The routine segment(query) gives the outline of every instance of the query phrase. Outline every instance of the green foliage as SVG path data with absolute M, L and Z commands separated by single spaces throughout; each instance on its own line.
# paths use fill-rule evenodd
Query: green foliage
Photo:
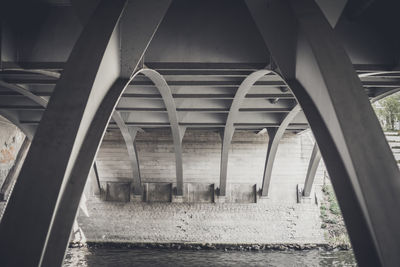
M 323 223 L 330 224 L 335 224 L 338 222 L 334 219 L 327 219 L 323 221 L 325 222 Z
M 384 99 L 380 100 L 375 104 L 374 105 L 374 109 L 381 123 L 383 128 L 386 130 L 394 130 L 395 124 L 396 122 L 400 120 L 400 94 L 396 93 L 391 96 L 385 97 Z
M 340 215 L 341 213 L 341 211 L 338 205 L 337 201 L 333 202 L 332 202 L 329 209 L 332 214 L 336 215 Z

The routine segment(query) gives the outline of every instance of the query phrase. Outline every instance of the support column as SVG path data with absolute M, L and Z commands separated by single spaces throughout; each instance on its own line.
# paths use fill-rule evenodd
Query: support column
M 321 158 L 321 156 L 317 143 L 315 143 L 312 152 L 309 164 L 302 194 L 302 196 L 306 197 L 310 197 L 312 186 L 313 185 L 316 174 Z
M 138 159 L 135 146 L 134 144 L 137 131 L 136 129 L 132 131 L 126 125 L 121 115 L 118 111 L 114 111 L 112 117 L 118 126 L 124 139 L 127 149 L 130 163 L 131 163 L 132 172 L 133 186 L 133 194 L 136 196 L 142 196 L 143 190 L 141 182 L 141 179 Z
M 29 149 L 31 142 L 28 137 L 25 137 L 25 138 L 17 154 L 17 156 L 15 160 L 13 165 L 9 171 L 1 187 L 0 192 L 0 201 L 5 201 L 7 193 L 10 191 L 10 188 L 15 181 L 21 168 L 24 161 L 27 153 Z
M 48 232 L 51 227 L 54 212 L 57 207 L 57 201 L 62 186 L 69 177 L 81 144 L 100 101 L 116 78 L 115 71 L 107 68 L 113 66 L 113 52 L 118 50 L 111 41 L 108 46 L 112 34 L 125 5 L 125 0 L 110 1 L 102 0 L 83 31 L 72 51 L 61 77 L 57 84 L 51 99 L 43 116 L 7 206 L 0 225 L 0 254 L 3 266 L 37 266 L 41 264 L 43 252 L 47 244 Z M 107 58 L 106 62 L 102 63 L 103 57 Z
M 220 175 L 219 196 L 224 197 L 226 196 L 227 175 L 228 163 L 229 150 L 231 145 L 232 138 L 235 130 L 234 123 L 237 118 L 239 113 L 239 109 L 246 95 L 257 80 L 270 73 L 270 70 L 260 70 L 252 73 L 242 82 L 237 91 L 232 102 L 228 115 L 222 137 L 222 147 L 221 156 L 220 171 Z
M 280 142 L 287 128 L 296 116 L 301 110 L 300 106 L 296 105 L 286 116 L 283 120 L 278 128 L 267 128 L 269 137 L 269 141 L 268 145 L 266 161 L 264 171 L 262 188 L 261 193 L 261 197 L 268 197 L 270 183 L 271 181 L 272 171 L 278 148 Z
M 183 138 L 186 128 L 179 126 L 178 115 L 174 99 L 173 98 L 172 92 L 167 83 L 161 74 L 154 70 L 148 69 L 143 69 L 142 73 L 152 81 L 160 93 L 164 103 L 167 110 L 168 116 L 170 123 L 174 146 L 176 167 L 176 174 L 177 180 L 176 195 L 182 198 L 183 194 L 183 171 L 182 148 L 182 142 Z
M 55 213 L 42 263 L 43 266 L 60 266 L 62 263 L 72 227 L 86 181 L 107 126 L 118 102 L 129 83 L 140 73 L 144 73 L 144 69 L 137 71 L 128 77 L 123 74 L 124 66 L 121 66 L 121 77 L 116 80 L 103 99 L 91 123 L 83 143 L 77 156 L 77 159 L 68 181 L 66 182 L 64 191 L 60 197 L 58 207 Z M 131 28 L 130 34 L 133 36 L 142 36 L 142 38 L 138 39 L 132 52 L 139 54 L 133 58 L 141 59 L 159 25 L 163 18 L 171 2 L 170 0 L 147 0 L 145 1 L 130 1 L 127 8 L 130 12 L 126 14 L 133 17 L 135 22 Z M 144 10 L 152 9 L 152 13 L 145 13 Z M 132 66 L 137 66 L 138 62 L 131 62 Z M 142 46 L 143 50 L 137 49 Z M 134 4 L 134 8 L 130 7 Z
M 282 74 L 301 106 L 311 126 L 317 141 L 333 184 L 354 249 L 359 266 L 397 266 L 400 261 L 398 250 L 400 246 L 400 233 L 397 228 L 400 223 L 400 215 L 391 208 L 400 206 L 400 175 L 398 167 L 377 119 L 349 58 L 334 34 L 332 29 L 313 0 L 274 0 L 270 1 L 254 0 L 246 0 L 249 9 L 270 51 Z

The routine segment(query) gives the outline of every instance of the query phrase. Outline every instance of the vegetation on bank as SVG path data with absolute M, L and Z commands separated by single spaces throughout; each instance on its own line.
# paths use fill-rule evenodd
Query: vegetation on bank
M 380 100 L 373 104 L 374 109 L 383 129 L 386 131 L 391 131 L 398 130 L 399 125 L 398 124 L 400 120 L 400 93 L 396 93 L 386 97 Z
M 320 214 L 322 221 L 321 228 L 325 229 L 325 238 L 328 242 L 331 247 L 345 249 L 349 249 L 351 246 L 350 242 L 344 222 L 341 211 L 338 204 L 332 185 L 324 185 L 322 189 L 323 194 L 323 198 L 321 202 L 320 209 Z

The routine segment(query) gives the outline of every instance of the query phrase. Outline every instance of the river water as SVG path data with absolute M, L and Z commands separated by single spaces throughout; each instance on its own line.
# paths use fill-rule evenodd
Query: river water
M 207 266 L 264 266 L 273 267 L 277 266 L 282 267 L 300 267 L 305 266 L 309 267 L 320 266 L 356 266 L 355 260 L 352 251 L 338 251 L 334 252 L 313 250 L 301 251 L 232 251 L 210 250 L 201 250 L 197 251 L 187 250 L 151 249 L 133 249 L 79 248 L 74 248 L 68 250 L 63 266 L 105 266 L 109 267 L 118 266 Z

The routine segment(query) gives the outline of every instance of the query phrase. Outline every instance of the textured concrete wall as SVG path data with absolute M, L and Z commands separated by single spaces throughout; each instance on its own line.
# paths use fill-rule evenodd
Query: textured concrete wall
M 103 202 L 99 200 L 93 199 L 86 202 L 89 218 L 82 213 L 77 219 L 88 241 L 143 242 L 184 242 L 207 243 L 261 243 L 265 244 L 276 243 L 325 243 L 323 232 L 320 219 L 318 206 L 313 204 L 282 204 L 276 203 L 254 204 L 220 203 L 221 204 L 199 203 L 194 204 L 182 203 L 121 203 Z
M 18 152 L 21 145 L 25 137 L 23 133 L 15 126 L 0 116 L 0 188 L 3 183 L 10 169 L 13 165 Z
M 310 131 L 300 134 L 287 133 L 282 140 L 278 150 L 276 159 L 272 174 L 272 179 L 270 189 L 270 200 L 275 201 L 292 203 L 296 202 L 296 185 L 304 183 L 306 173 L 313 146 L 313 139 Z M 236 188 L 233 192 L 228 192 L 228 196 L 234 197 L 240 184 L 247 186 L 257 185 L 257 190 L 261 187 L 268 142 L 268 135 L 258 135 L 253 132 L 236 132 L 233 138 L 232 145 L 229 156 L 228 169 L 228 190 Z M 221 140 L 218 132 L 187 130 L 183 140 L 183 157 L 184 183 L 215 184 L 215 188 L 219 186 L 219 173 L 221 153 Z M 136 141 L 142 179 L 143 183 L 175 183 L 175 155 L 170 131 L 153 131 L 155 132 L 138 133 Z M 132 173 L 125 144 L 119 131 L 111 131 L 106 134 L 97 158 L 100 180 L 103 185 L 108 181 L 124 181 L 128 182 L 132 180 Z M 323 163 L 317 173 L 316 184 L 321 184 L 323 175 Z

